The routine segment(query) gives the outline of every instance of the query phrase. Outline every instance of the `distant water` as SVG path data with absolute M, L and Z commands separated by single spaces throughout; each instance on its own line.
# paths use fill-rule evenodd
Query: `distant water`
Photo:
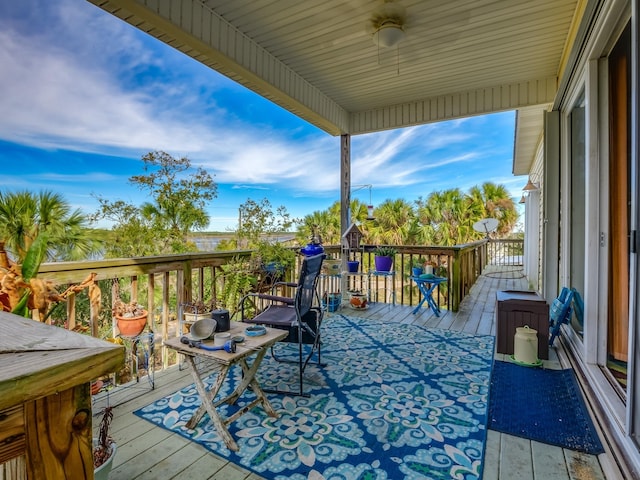
M 218 244 L 225 238 L 221 237 L 203 236 L 201 237 L 195 236 L 191 236 L 189 239 L 195 243 L 199 251 L 212 251 L 216 249 Z
M 231 235 L 227 237 L 221 236 L 215 236 L 205 235 L 201 236 L 195 235 L 190 235 L 189 239 L 195 243 L 199 251 L 212 251 L 216 249 L 218 244 L 223 240 L 231 239 L 233 236 Z M 283 242 L 287 242 L 293 240 L 296 236 L 293 234 L 279 234 L 275 239 L 276 241 Z

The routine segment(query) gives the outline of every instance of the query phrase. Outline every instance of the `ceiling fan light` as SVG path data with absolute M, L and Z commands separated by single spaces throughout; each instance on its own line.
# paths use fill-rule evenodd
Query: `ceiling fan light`
M 406 35 L 401 25 L 393 23 L 388 23 L 380 26 L 373 34 L 373 40 L 376 45 L 387 47 L 391 47 L 396 45 L 403 40 Z

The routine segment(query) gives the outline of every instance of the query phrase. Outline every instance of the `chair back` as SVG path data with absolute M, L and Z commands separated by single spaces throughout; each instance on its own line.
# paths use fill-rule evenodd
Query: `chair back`
M 322 253 L 314 256 L 309 256 L 304 258 L 301 269 L 294 304 L 300 318 L 304 317 L 311 309 L 314 303 L 314 299 L 318 299 L 317 289 L 316 289 L 323 260 L 326 258 L 326 254 Z

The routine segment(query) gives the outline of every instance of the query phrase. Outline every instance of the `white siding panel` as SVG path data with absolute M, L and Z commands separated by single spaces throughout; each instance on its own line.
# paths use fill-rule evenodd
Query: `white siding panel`
M 368 132 L 446 120 L 520 108 L 551 103 L 555 90 L 547 87 L 555 84 L 555 79 L 542 79 L 534 81 L 510 84 L 451 95 L 446 95 L 421 101 L 351 114 L 351 133 L 355 135 Z M 406 115 L 394 115 L 399 108 L 403 112 L 408 111 L 417 113 Z M 362 121 L 371 117 L 372 122 Z
M 204 8 L 202 4 L 193 4 L 191 13 L 190 11 L 191 23 L 191 30 L 193 35 L 199 39 L 203 41 L 202 32 L 202 24 L 203 12 Z

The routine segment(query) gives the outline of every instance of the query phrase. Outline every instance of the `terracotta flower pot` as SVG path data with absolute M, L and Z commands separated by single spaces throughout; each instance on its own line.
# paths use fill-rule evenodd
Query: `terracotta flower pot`
M 144 329 L 146 325 L 148 312 L 145 310 L 141 315 L 133 317 L 124 317 L 116 315 L 117 326 L 119 331 L 122 336 L 133 337 L 138 336 Z

